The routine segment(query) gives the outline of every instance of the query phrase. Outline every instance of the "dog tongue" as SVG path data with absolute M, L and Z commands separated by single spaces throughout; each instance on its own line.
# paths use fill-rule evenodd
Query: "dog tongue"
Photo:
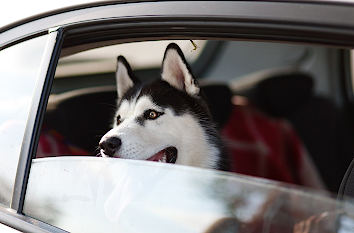
M 164 150 L 161 151 L 157 153 L 151 157 L 146 160 L 150 161 L 158 161 L 162 160 L 162 159 L 164 155 Z

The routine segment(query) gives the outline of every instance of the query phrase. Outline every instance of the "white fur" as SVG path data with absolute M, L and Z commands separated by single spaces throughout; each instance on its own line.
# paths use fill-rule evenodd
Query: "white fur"
M 165 58 L 163 62 L 163 71 L 161 75 L 163 80 L 167 81 L 170 85 L 180 90 L 184 90 L 190 95 L 195 95 L 199 94 L 200 89 L 195 83 L 193 77 L 188 70 L 182 59 L 178 53 L 175 49 L 169 49 L 166 53 Z
M 208 142 L 206 134 L 199 122 L 190 114 L 186 113 L 177 117 L 171 109 L 163 109 L 153 103 L 150 97 L 143 96 L 138 99 L 134 99 L 130 102 L 124 100 L 117 112 L 117 115 L 121 115 L 123 122 L 108 132 L 101 140 L 113 136 L 119 137 L 122 141 L 122 147 L 116 152 L 115 156 L 128 159 L 138 159 L 143 160 L 148 158 L 160 151 L 170 146 L 176 147 L 178 152 L 176 164 L 180 164 L 208 168 L 214 168 L 219 151 L 212 145 Z M 144 125 L 140 125 L 135 119 L 143 114 L 147 109 L 153 109 L 165 113 L 155 120 L 146 120 Z
M 127 67 L 120 61 L 118 61 L 117 66 L 116 75 L 116 79 L 118 94 L 118 98 L 122 98 L 123 94 L 130 88 L 133 87 L 134 83 L 133 82 L 129 76 Z

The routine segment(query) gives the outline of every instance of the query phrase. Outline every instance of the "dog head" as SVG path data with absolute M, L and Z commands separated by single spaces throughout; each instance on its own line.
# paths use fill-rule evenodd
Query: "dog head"
M 113 157 L 155 161 L 205 167 L 213 167 L 216 161 L 218 150 L 211 140 L 211 125 L 209 112 L 200 94 L 200 89 L 180 48 L 175 44 L 170 44 L 166 49 L 162 63 L 161 78 L 147 85 L 142 85 L 134 75 L 131 68 L 125 58 L 121 56 L 118 57 L 116 75 L 118 98 L 113 128 L 102 137 L 99 144 L 102 157 Z

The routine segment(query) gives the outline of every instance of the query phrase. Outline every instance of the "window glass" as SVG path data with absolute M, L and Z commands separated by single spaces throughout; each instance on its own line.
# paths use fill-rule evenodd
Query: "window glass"
M 29 40 L 0 51 L 0 146 L 1 150 L 0 157 L 0 203 L 4 205 L 9 206 L 15 179 L 16 171 L 27 119 L 29 114 L 33 94 L 35 90 L 36 82 L 38 77 L 42 57 L 46 44 L 47 36 L 43 36 Z
M 354 209 L 349 203 L 336 201 L 320 192 L 310 191 L 293 186 L 281 185 L 275 182 L 211 170 L 159 163 L 109 158 L 69 157 L 34 159 L 32 166 L 27 191 L 24 209 L 25 214 L 61 228 L 71 232 L 123 232 L 127 233 L 140 232 L 177 232 L 291 232 L 295 233 L 309 232 L 303 229 L 316 229 L 310 232 L 352 232 L 349 227 L 354 225 Z

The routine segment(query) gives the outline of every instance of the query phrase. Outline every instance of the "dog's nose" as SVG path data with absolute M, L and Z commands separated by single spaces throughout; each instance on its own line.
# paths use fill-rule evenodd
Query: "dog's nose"
M 118 150 L 122 143 L 120 138 L 116 137 L 110 137 L 99 143 L 100 148 L 104 151 L 105 154 L 109 156 L 113 156 L 116 151 Z

